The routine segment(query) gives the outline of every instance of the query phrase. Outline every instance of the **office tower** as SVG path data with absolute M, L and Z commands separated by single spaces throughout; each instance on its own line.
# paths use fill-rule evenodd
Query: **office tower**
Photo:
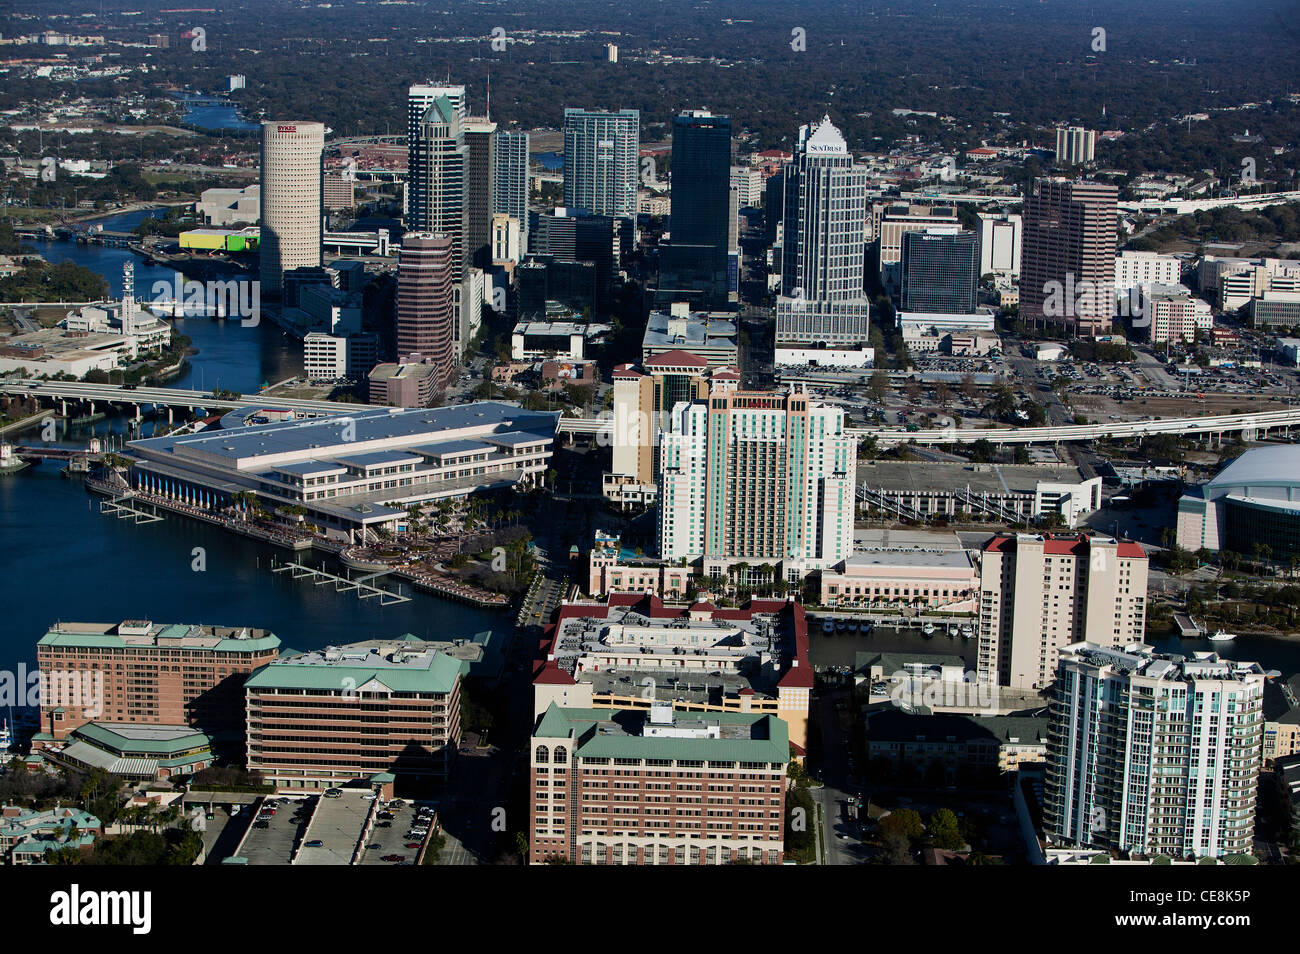
M 903 237 L 911 232 L 922 231 L 934 233 L 955 233 L 961 230 L 954 207 L 901 203 L 874 203 L 869 210 L 868 236 L 877 243 L 878 276 L 886 293 L 897 302 L 901 294 L 901 270 Z
M 481 268 L 491 266 L 491 228 L 494 200 L 493 194 L 495 167 L 494 152 L 496 124 L 484 118 L 471 117 L 463 125 L 467 152 L 467 160 L 465 181 L 466 221 L 467 236 L 466 257 L 469 264 Z
M 776 344 L 779 352 L 782 345 L 806 345 L 853 349 L 867 342 L 869 307 L 863 291 L 864 239 L 867 216 L 867 174 L 865 168 L 854 163 L 843 136 L 826 116 L 820 123 L 801 127 L 792 161 L 786 164 L 784 176 L 784 214 L 781 293 L 777 301 Z
M 1023 242 L 1020 289 L 1020 319 L 1031 325 L 1055 325 L 1080 336 L 1093 336 L 1110 332 L 1115 303 L 1113 288 L 1117 238 L 1117 186 L 1060 178 L 1037 179 L 1023 203 Z
M 636 221 L 639 180 L 639 110 L 625 110 L 606 112 L 567 108 L 564 115 L 564 145 L 565 159 L 563 197 L 566 207 L 584 209 L 591 213 Z
M 387 772 L 396 775 L 402 784 L 445 784 L 460 735 L 460 696 L 462 677 L 469 664 L 416 641 L 378 641 L 299 654 L 267 665 L 247 681 L 247 768 L 281 791 L 316 792 Z
M 767 178 L 763 185 L 763 201 L 765 238 L 767 245 L 773 245 L 780 239 L 783 228 L 784 217 L 785 179 L 784 172 L 777 172 Z
M 1256 795 L 1261 762 L 1264 674 L 1258 663 L 1219 659 L 1216 654 L 1167 655 L 1137 644 L 1123 649 L 1084 641 L 1061 649 L 1049 720 L 1044 788 L 1044 831 L 1050 844 L 1151 855 L 1218 857 L 1252 852 Z
M 901 310 L 905 312 L 968 314 L 976 310 L 979 275 L 979 246 L 977 236 L 972 232 L 949 233 L 925 231 L 907 233 L 903 236 Z
M 572 305 L 579 310 L 589 309 L 593 316 L 607 315 L 611 309 L 613 281 L 616 272 L 620 248 L 616 220 L 606 215 L 592 215 L 581 209 L 557 208 L 546 214 L 530 213 L 529 241 L 531 254 L 544 257 L 549 266 L 565 263 L 589 263 L 592 271 L 591 295 L 581 294 L 576 286 L 570 292 L 577 296 Z M 550 299 L 561 300 L 559 295 L 551 294 Z M 551 268 L 551 278 L 557 269 Z
M 669 416 L 668 427 L 660 436 L 659 482 L 659 555 L 668 560 L 703 558 L 704 575 L 723 574 L 736 562 L 778 564 L 780 579 L 799 580 L 808 569 L 824 568 L 852 554 L 857 440 L 845 433 L 843 409 L 810 401 L 806 392 L 793 387 L 785 393 L 739 391 L 714 385 L 706 401 L 679 403 Z
M 656 303 L 662 307 L 683 300 L 702 310 L 725 310 L 729 303 L 728 254 L 732 248 L 731 155 L 731 119 L 724 116 L 715 116 L 705 110 L 691 110 L 676 116 L 673 126 L 670 238 L 660 249 L 660 272 Z
M 283 272 L 300 267 L 320 266 L 323 225 L 322 192 L 324 125 L 311 122 L 264 122 L 262 126 L 261 161 L 261 183 L 260 294 L 268 296 L 280 294 Z
M 980 238 L 980 277 L 988 274 L 1018 278 L 1020 274 L 1022 238 L 1022 217 L 1018 214 L 979 214 L 981 223 Z
M 1072 643 L 1086 641 L 1108 646 L 1124 646 L 1144 639 L 1148 559 L 1140 544 L 1095 536 L 1057 537 L 1027 534 L 996 536 L 985 545 L 982 557 L 978 644 L 978 672 L 994 683 L 1023 689 L 1044 689 L 1055 675 L 1058 652 Z
M 522 240 L 519 221 L 511 215 L 504 213 L 494 213 L 492 220 L 492 266 L 518 265 L 522 257 L 524 247 Z
M 466 197 L 469 151 L 465 137 L 462 87 L 460 101 L 453 95 L 440 95 L 433 99 L 415 123 L 408 141 L 407 226 L 414 231 L 435 232 L 449 237 L 453 241 L 457 281 L 461 278 L 467 265 L 466 249 L 469 209 Z M 424 87 L 412 87 L 412 111 L 423 103 L 424 95 L 415 98 L 415 90 Z
M 398 268 L 396 298 L 396 349 L 400 361 L 423 361 L 438 367 L 434 387 L 440 390 L 450 382 L 456 357 L 457 322 L 454 301 L 455 271 L 453 243 L 448 236 L 424 232 L 408 232 L 404 237 Z
M 148 620 L 129 620 L 116 623 L 57 622 L 37 643 L 37 663 L 42 677 L 38 744 L 61 742 L 74 730 L 92 721 L 195 727 L 210 734 L 219 742 L 243 737 L 243 680 L 253 671 L 278 658 L 281 640 L 269 631 L 244 627 L 154 623 Z
M 732 712 L 675 712 L 669 702 L 645 710 L 571 709 L 552 704 L 536 722 L 530 741 L 530 863 L 541 864 L 560 859 L 583 864 L 697 865 L 734 863 L 781 864 L 783 857 L 785 775 L 791 755 L 787 724 L 772 714 Z M 617 766 L 618 780 L 611 782 L 611 764 Z
M 1094 161 L 1097 132 L 1080 127 L 1065 127 L 1056 129 L 1055 159 L 1058 165 L 1078 165 Z
M 527 237 L 530 187 L 529 136 L 528 132 L 499 130 L 494 134 L 493 153 L 493 211 L 511 216 L 518 222 L 520 233 L 520 248 L 526 250 L 528 246 Z

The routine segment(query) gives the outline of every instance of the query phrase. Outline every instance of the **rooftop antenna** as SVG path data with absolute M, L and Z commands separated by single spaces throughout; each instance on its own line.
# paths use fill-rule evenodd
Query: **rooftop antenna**
M 486 119 L 490 121 L 490 71 L 487 75 L 487 81 L 486 104 L 485 108 L 486 110 Z

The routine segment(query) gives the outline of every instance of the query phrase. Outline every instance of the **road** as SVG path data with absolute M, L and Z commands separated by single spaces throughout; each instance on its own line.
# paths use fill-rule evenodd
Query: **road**
M 861 864 L 864 857 L 857 824 L 848 821 L 849 807 L 856 802 L 856 789 L 851 783 L 849 739 L 841 728 L 836 703 L 845 704 L 848 694 L 837 690 L 820 691 L 817 699 L 822 732 L 823 756 L 821 767 L 822 788 L 812 790 L 814 799 L 821 810 L 823 840 L 826 854 L 821 863 L 833 865 Z

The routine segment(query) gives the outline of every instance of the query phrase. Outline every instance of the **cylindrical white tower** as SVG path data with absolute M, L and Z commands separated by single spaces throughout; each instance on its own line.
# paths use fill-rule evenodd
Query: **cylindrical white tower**
M 280 292 L 283 274 L 287 270 L 305 266 L 320 266 L 322 235 L 322 162 L 324 138 L 324 124 L 311 122 L 266 122 L 262 124 L 260 273 L 261 293 L 273 295 Z

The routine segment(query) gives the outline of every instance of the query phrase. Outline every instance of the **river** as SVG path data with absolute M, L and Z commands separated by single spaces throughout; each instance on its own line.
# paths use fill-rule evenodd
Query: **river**
M 284 559 L 288 552 L 169 514 L 159 523 L 136 526 L 98 513 L 98 503 L 77 480 L 62 478 L 59 464 L 49 461 L 0 479 L 0 577 L 5 580 L 4 614 L 0 617 L 0 670 L 13 670 L 19 662 L 35 663 L 35 643 L 55 620 L 104 622 L 126 619 L 264 627 L 277 633 L 286 647 L 305 650 L 376 636 L 450 637 L 513 625 L 511 617 L 403 589 L 413 600 L 387 607 L 305 581 L 295 582 L 268 570 L 272 554 Z M 170 385 L 208 390 L 220 387 L 251 394 L 263 385 L 295 375 L 300 369 L 298 347 L 270 322 L 248 329 L 236 321 L 189 318 L 174 323 L 199 348 L 186 372 Z M 55 241 L 35 243 L 50 262 L 72 260 L 105 276 L 120 295 L 122 262 L 134 258 L 137 294 L 148 291 L 152 281 L 172 281 L 172 269 L 144 264 L 125 250 Z M 83 446 L 91 434 L 123 436 L 125 420 L 118 418 L 61 431 L 59 442 Z M 105 229 L 130 229 L 147 213 L 134 213 L 105 220 Z M 194 549 L 202 548 L 207 569 L 196 573 Z

